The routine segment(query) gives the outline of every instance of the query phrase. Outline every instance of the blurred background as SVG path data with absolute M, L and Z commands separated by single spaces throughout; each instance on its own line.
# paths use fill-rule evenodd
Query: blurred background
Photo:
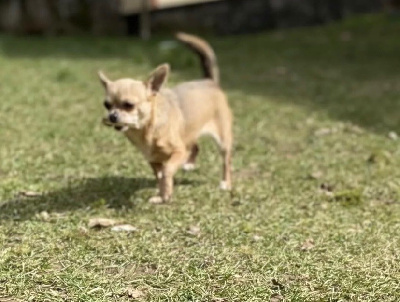
M 167 31 L 180 29 L 213 32 L 222 35 L 247 33 L 270 29 L 323 24 L 359 13 L 367 13 L 385 11 L 395 14 L 399 10 L 400 0 L 227 0 L 0 0 L 0 31 L 21 34 L 56 35 L 66 34 L 89 33 L 97 35 L 140 35 L 144 38 L 148 38 L 152 32 Z

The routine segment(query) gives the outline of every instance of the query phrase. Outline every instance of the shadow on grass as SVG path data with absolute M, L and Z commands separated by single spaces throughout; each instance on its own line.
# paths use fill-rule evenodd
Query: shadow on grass
M 94 208 L 102 206 L 121 210 L 135 207 L 135 200 L 131 200 L 134 193 L 145 188 L 156 188 L 156 180 L 148 178 L 102 177 L 100 178 L 87 178 L 71 181 L 68 186 L 60 190 L 46 193 L 43 195 L 35 197 L 30 197 L 18 196 L 14 199 L 0 204 L 0 220 L 27 220 L 34 216 L 42 211 L 46 211 L 50 213 L 60 213 L 72 211 L 79 209 Z M 175 185 L 186 185 L 193 183 L 185 179 L 176 179 Z

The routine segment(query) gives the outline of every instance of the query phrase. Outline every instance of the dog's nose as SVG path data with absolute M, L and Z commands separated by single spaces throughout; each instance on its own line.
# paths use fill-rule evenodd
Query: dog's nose
M 117 123 L 118 119 L 118 115 L 114 112 L 109 115 L 109 120 L 113 123 Z

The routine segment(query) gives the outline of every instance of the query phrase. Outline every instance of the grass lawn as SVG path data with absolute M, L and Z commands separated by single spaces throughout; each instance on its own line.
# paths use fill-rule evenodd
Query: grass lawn
M 0 36 L 0 296 L 23 301 L 213 301 L 400 301 L 400 138 L 396 141 L 396 132 L 400 134 L 400 21 L 384 16 L 365 16 L 329 26 L 264 33 L 253 35 L 210 39 L 219 57 L 223 85 L 227 92 L 235 115 L 234 190 L 229 194 L 218 189 L 221 166 L 217 149 L 210 140 L 202 138 L 198 169 L 190 173 L 178 172 L 173 203 L 157 206 L 146 202 L 156 188 L 151 171 L 142 157 L 122 135 L 101 125 L 103 91 L 95 72 L 101 68 L 113 79 L 128 76 L 143 78 L 159 63 L 170 61 L 173 71 L 170 84 L 197 77 L 200 73 L 196 57 L 183 47 L 170 50 L 161 43 L 163 36 L 148 42 L 126 38 L 52 38 Z M 112 218 L 139 228 L 133 233 L 114 232 L 109 229 L 89 229 L 88 220 L 95 217 Z M 41 196 L 25 196 L 20 192 L 41 192 Z

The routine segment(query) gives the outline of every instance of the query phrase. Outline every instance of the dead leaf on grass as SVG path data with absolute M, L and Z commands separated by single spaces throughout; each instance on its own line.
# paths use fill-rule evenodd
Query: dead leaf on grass
M 228 301 L 224 298 L 217 297 L 213 297 L 211 301 L 214 302 L 225 302 Z
M 318 171 L 314 171 L 308 176 L 312 179 L 318 179 L 322 178 L 323 175 L 322 171 L 320 171 L 316 170 Z
M 195 236 L 199 236 L 200 234 L 200 227 L 198 226 L 193 225 L 195 226 L 190 226 L 188 230 L 187 231 L 188 234 Z
M 48 221 L 50 220 L 50 216 L 48 212 L 47 211 L 43 211 L 37 214 L 36 215 L 37 218 L 43 221 Z
M 100 287 L 96 287 L 98 288 L 95 288 L 87 292 L 88 295 L 89 293 L 89 295 L 99 291 L 104 291 L 104 289 Z
M 257 242 L 262 240 L 263 238 L 263 237 L 258 235 L 254 235 L 252 239 L 253 239 L 253 241 Z
M 356 134 L 361 134 L 365 133 L 365 130 L 359 126 L 358 125 L 350 124 L 346 124 L 344 129 L 346 132 L 350 132 Z
M 337 132 L 337 129 L 333 128 L 321 128 L 317 130 L 314 133 L 315 136 L 319 137 L 329 135 L 334 133 Z
M 277 294 L 273 294 L 270 299 L 270 302 L 278 302 L 284 299 L 285 298 L 281 295 Z
M 86 227 L 82 226 L 81 225 L 78 229 L 79 233 L 82 235 L 87 235 L 88 233 L 88 229 Z
M 302 243 L 301 250 L 303 251 L 307 251 L 313 249 L 315 246 L 314 240 L 313 238 L 309 238 L 307 239 Z
M 41 192 L 29 191 L 23 191 L 19 192 L 19 195 L 21 195 L 25 197 L 35 197 L 42 196 L 42 193 Z
M 111 231 L 118 232 L 134 232 L 138 230 L 137 228 L 131 225 L 127 224 L 124 224 L 120 225 L 116 225 L 111 228 Z
M 10 297 L 0 297 L 0 302 L 18 302 L 21 301 Z
M 89 220 L 88 225 L 89 228 L 102 227 L 104 228 L 113 226 L 117 224 L 117 221 L 113 219 L 101 218 L 93 218 Z
M 128 287 L 125 291 L 125 295 L 129 297 L 129 298 L 136 299 L 137 299 L 144 296 L 144 294 L 141 290 L 135 289 L 131 287 Z

